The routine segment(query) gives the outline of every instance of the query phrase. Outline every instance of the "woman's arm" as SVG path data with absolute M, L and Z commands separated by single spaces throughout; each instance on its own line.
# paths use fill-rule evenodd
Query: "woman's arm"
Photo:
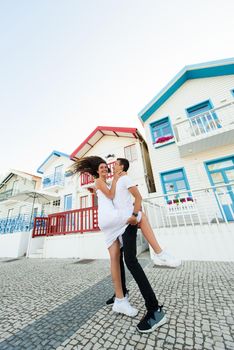
M 97 179 L 95 183 L 96 183 L 96 188 L 100 190 L 104 193 L 107 198 L 112 199 L 113 199 L 115 195 L 115 191 L 116 187 L 117 179 L 118 178 L 114 177 L 112 183 L 110 190 L 102 179 Z

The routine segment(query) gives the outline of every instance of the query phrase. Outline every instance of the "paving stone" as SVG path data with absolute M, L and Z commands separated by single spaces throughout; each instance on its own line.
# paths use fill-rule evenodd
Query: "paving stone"
M 75 264 L 75 259 L 51 259 L 47 260 L 33 259 L 21 259 L 13 264 L 1 264 L 0 273 L 0 289 L 3 296 L 0 300 L 0 305 L 2 309 L 0 321 L 0 337 L 4 339 L 0 343 L 0 350 L 53 350 L 93 350 L 112 349 L 123 350 L 130 349 L 201 350 L 221 349 L 233 350 L 233 335 L 234 329 L 233 316 L 230 310 L 234 309 L 231 286 L 232 272 L 234 267 L 234 263 L 218 262 L 184 262 L 180 269 L 154 268 L 147 258 L 140 260 L 145 267 L 145 271 L 167 315 L 168 323 L 151 333 L 147 334 L 137 333 L 136 326 L 145 311 L 144 302 L 135 283 L 128 273 L 127 278 L 131 303 L 141 311 L 138 316 L 132 319 L 126 316 L 113 314 L 110 307 L 105 305 L 105 300 L 113 293 L 111 278 L 109 272 L 109 261 L 105 260 L 94 261 L 90 264 L 84 265 Z

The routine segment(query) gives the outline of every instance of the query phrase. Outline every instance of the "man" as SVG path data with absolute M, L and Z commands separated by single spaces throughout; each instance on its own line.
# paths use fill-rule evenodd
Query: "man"
M 123 242 L 123 251 L 125 262 L 128 268 L 136 282 L 145 301 L 147 312 L 146 314 L 137 326 L 138 331 L 142 333 L 147 333 L 151 332 L 162 325 L 167 321 L 164 313 L 162 310 L 162 306 L 159 306 L 158 301 L 148 280 L 143 270 L 136 257 L 136 243 L 138 224 L 137 216 L 140 216 L 142 198 L 136 186 L 134 186 L 130 178 L 126 175 L 124 175 L 117 181 L 115 195 L 113 201 L 115 208 L 125 210 L 129 213 L 130 223 L 122 236 Z M 129 165 L 128 159 L 118 158 L 115 165 L 115 170 L 117 172 L 121 170 L 127 172 Z M 126 295 L 125 277 L 123 263 L 121 258 L 120 266 L 121 264 L 121 274 L 123 291 Z M 134 197 L 134 208 L 132 202 L 132 196 Z
M 181 265 L 181 261 L 170 254 L 161 248 L 148 221 L 146 217 L 147 223 L 147 228 L 143 227 L 142 233 L 146 239 L 153 249 L 153 260 L 155 265 L 171 267 L 171 268 L 175 268 L 180 266 Z M 123 260 L 123 250 L 121 247 L 120 256 L 120 264 L 121 274 L 122 286 L 124 295 L 128 294 L 127 286 L 126 288 L 125 272 Z M 128 169 L 129 165 L 129 161 L 123 158 L 122 162 L 126 162 L 125 166 L 122 164 L 120 160 L 117 160 L 114 168 L 115 172 L 119 172 L 124 170 L 122 169 Z M 114 295 L 106 301 L 106 305 L 110 305 L 114 303 L 115 295 Z

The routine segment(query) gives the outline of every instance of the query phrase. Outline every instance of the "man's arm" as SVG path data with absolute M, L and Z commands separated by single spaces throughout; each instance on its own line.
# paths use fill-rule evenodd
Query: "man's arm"
M 135 200 L 134 202 L 134 206 L 133 211 L 134 213 L 138 213 L 141 209 L 142 203 L 142 197 L 137 187 L 135 186 L 128 188 L 129 192 L 131 193 Z M 138 223 L 137 218 L 136 216 L 132 215 L 128 221 L 131 225 L 136 225 Z

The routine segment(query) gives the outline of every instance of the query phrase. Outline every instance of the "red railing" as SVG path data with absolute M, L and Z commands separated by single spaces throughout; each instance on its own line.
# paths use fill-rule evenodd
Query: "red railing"
M 81 186 L 93 183 L 94 181 L 93 175 L 92 177 L 90 174 L 86 173 L 82 173 L 80 178 Z
M 90 184 L 94 182 L 94 179 L 92 175 L 91 177 L 91 175 L 87 173 L 83 173 L 82 175 L 81 173 L 80 182 L 81 186 Z M 108 166 L 111 171 L 112 172 L 108 173 L 108 179 L 113 177 L 114 175 L 114 167 L 115 161 L 110 163 L 109 162 Z
M 80 233 L 94 231 L 99 231 L 98 222 L 98 211 L 97 207 L 91 207 L 58 213 L 48 215 L 48 217 L 40 218 L 35 218 L 34 223 L 33 233 L 33 237 L 46 236 L 63 234 L 76 233 Z
M 35 217 L 34 220 L 33 232 L 32 236 L 33 238 L 36 237 L 46 236 L 48 229 L 48 217 Z

